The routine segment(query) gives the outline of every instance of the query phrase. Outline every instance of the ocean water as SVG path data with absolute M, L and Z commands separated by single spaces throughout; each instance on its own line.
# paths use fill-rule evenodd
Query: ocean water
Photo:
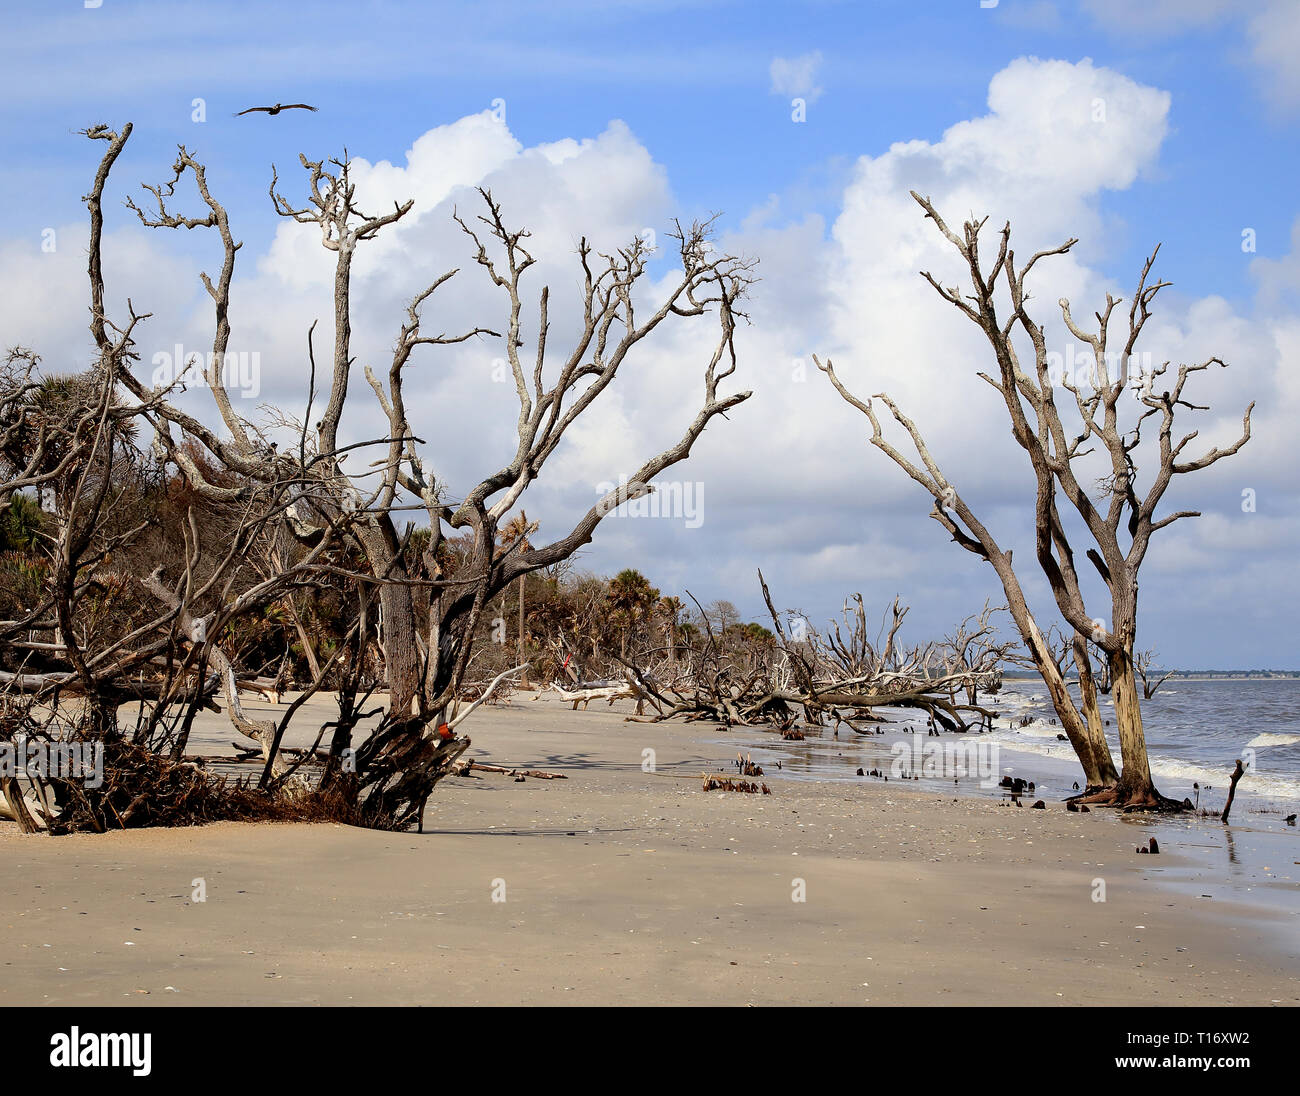
M 1248 772 L 1239 783 L 1233 811 L 1290 814 L 1300 810 L 1300 679 L 1201 680 L 1167 683 L 1142 709 L 1153 779 L 1162 794 L 1221 812 L 1236 759 L 1241 758 Z M 886 718 L 875 734 L 857 735 L 844 725 L 836 738 L 830 726 L 805 729 L 809 737 L 803 742 L 783 742 L 767 731 L 738 731 L 717 742 L 745 746 L 782 763 L 781 775 L 794 779 L 855 780 L 857 767 L 888 772 L 901 751 L 904 771 L 921 776 L 921 782 L 978 794 L 982 781 L 944 769 L 935 777 L 919 762 L 923 749 L 960 743 L 985 750 L 996 742 L 998 775 L 1011 775 L 1034 781 L 1039 797 L 1067 798 L 1083 774 L 1069 742 L 1064 740 L 1043 685 L 1035 679 L 1008 680 L 996 696 L 980 696 L 980 703 L 1000 713 L 993 732 L 927 737 L 924 714 L 909 709 L 877 709 Z M 1102 696 L 1101 705 L 1117 767 L 1120 761 L 1110 698 Z
M 1190 799 L 1220 810 L 1236 759 L 1241 758 L 1248 772 L 1239 783 L 1235 805 L 1259 812 L 1277 810 L 1289 815 L 1300 808 L 1300 678 L 1169 681 L 1141 707 L 1152 772 L 1157 787 L 1167 796 Z M 991 702 L 1005 718 L 1030 717 L 1035 721 L 1028 727 L 1001 726 L 993 735 L 1004 748 L 1078 766 L 1069 743 L 1056 739 L 1061 730 L 1050 721 L 1056 718 L 1043 686 L 1035 680 L 1010 680 Z M 1103 717 L 1114 720 L 1110 697 L 1100 697 Z M 1119 766 L 1118 745 L 1111 733 L 1112 751 Z
M 1300 810 L 1300 680 L 1290 679 L 1170 681 L 1142 708 L 1153 779 L 1163 795 L 1190 799 L 1206 812 L 1174 816 L 1126 815 L 1136 847 L 1155 835 L 1164 850 L 1182 857 L 1134 858 L 1146 874 L 1176 888 L 1191 903 L 1239 902 L 1264 912 L 1271 919 L 1260 924 L 1293 954 L 1296 946 L 1300 896 L 1300 828 L 1285 819 Z M 1037 679 L 1008 680 L 999 694 L 979 700 L 1000 714 L 992 732 L 928 736 L 924 713 L 900 709 L 879 709 L 886 720 L 862 736 L 846 726 L 807 728 L 805 741 L 785 741 L 768 730 L 741 727 L 714 739 L 725 757 L 744 751 L 772 778 L 841 783 L 906 779 L 915 788 L 966 796 L 1007 797 L 997 781 L 1003 776 L 1020 777 L 1036 785 L 1021 797 L 1025 807 L 1040 797 L 1054 810 L 1082 783 L 1082 771 L 1069 743 L 1056 738 L 1061 732 L 1043 686 Z M 1237 789 L 1229 826 L 1219 822 L 1235 760 L 1240 757 L 1248 768 Z M 1112 719 L 1109 738 L 1118 768 L 1119 759 L 1109 698 L 1102 698 L 1103 717 Z M 964 759 L 956 768 L 936 755 L 950 749 Z M 880 777 L 858 777 L 857 769 L 881 772 Z

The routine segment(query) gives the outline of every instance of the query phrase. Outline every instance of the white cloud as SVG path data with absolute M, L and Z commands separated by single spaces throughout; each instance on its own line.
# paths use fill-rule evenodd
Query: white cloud
M 1141 4 L 1128 0 L 1083 0 L 1083 7 L 1098 24 L 1117 35 L 1151 38 L 1211 30 L 1227 25 L 1242 29 L 1249 49 L 1244 51 L 1267 99 L 1278 108 L 1288 111 L 1300 107 L 1300 69 L 1294 61 L 1300 52 L 1300 5 L 1293 0 L 1147 0 Z
M 1053 32 L 1061 30 L 1065 25 L 1060 9 L 1053 0 L 1032 0 L 1032 2 L 1022 2 L 998 8 L 998 16 L 1005 23 L 1010 26 L 1041 31 Z
M 1300 52 L 1300 6 L 1292 0 L 1272 0 L 1256 13 L 1247 23 L 1247 36 L 1252 46 L 1252 61 L 1262 69 L 1266 94 L 1276 106 L 1288 110 L 1300 107 L 1300 65 L 1296 65 Z
M 973 376 L 987 356 L 979 333 L 917 275 L 928 269 L 946 286 L 967 278 L 954 251 L 908 194 L 913 189 L 930 198 L 955 232 L 969 216 L 986 217 L 984 254 L 992 254 L 1002 224 L 1012 221 L 1013 245 L 1022 257 L 1075 236 L 1096 239 L 1101 227 L 1097 202 L 1103 190 L 1124 188 L 1155 161 L 1167 127 L 1168 95 L 1091 64 L 1021 59 L 997 74 L 989 86 L 989 114 L 951 126 L 936 143 L 917 141 L 897 144 L 877 157 L 863 157 L 846 192 L 842 212 L 832 231 L 843 263 L 832 289 L 839 374 L 852 386 L 872 392 L 885 388 L 927 423 L 938 452 L 950 452 L 968 481 L 1018 476 L 1020 465 L 1008 466 L 1001 438 L 987 439 L 971 409 L 984 407 L 994 414 L 996 395 Z M 1088 307 L 1112 288 L 1074 253 L 1043 263 L 1034 294 L 1045 303 L 1065 296 Z M 1061 340 L 1062 324 L 1044 307 L 1050 340 Z M 976 441 L 975 451 L 961 459 L 962 445 Z M 1096 103 L 1104 105 L 1104 120 L 1094 121 Z
M 823 90 L 817 81 L 823 58 L 820 51 L 813 51 L 791 58 L 777 57 L 772 60 L 769 69 L 772 93 L 786 96 L 801 97 L 811 103 L 819 98 Z
M 1211 25 L 1247 11 L 1257 5 L 1237 0 L 1146 0 L 1142 3 L 1133 3 L 1128 0 L 1084 0 L 1083 7 L 1099 22 L 1117 31 L 1128 33 L 1157 34 L 1177 33 Z
M 673 476 L 706 483 L 704 524 L 688 532 L 679 521 L 605 522 L 583 565 L 606 571 L 633 562 L 663 587 L 687 585 L 707 600 L 725 596 L 758 612 L 754 568 L 763 566 L 777 600 L 823 615 L 856 588 L 874 605 L 901 591 L 917 607 L 909 621 L 919 632 L 940 630 L 996 592 L 987 569 L 953 546 L 926 516 L 931 503 L 867 442 L 867 420 L 841 402 L 811 364 L 812 352 L 832 356 L 843 379 L 864 396 L 886 387 L 916 419 L 965 498 L 975 498 L 1003 539 L 1029 553 L 1023 457 L 1007 436 L 996 394 L 974 376 L 988 361 L 979 333 L 917 276 L 925 268 L 949 284 L 962 273 L 953 253 L 906 192 L 927 193 L 956 229 L 966 217 L 988 215 L 986 255 L 1007 218 L 1019 256 L 1079 235 L 1080 248 L 1042 264 L 1033 288 L 1053 346 L 1062 339 L 1053 301 L 1067 295 L 1085 316 L 1110 292 L 1127 297 L 1135 271 L 1114 280 L 1097 265 L 1104 248 L 1103 195 L 1127 187 L 1157 163 L 1168 126 L 1169 95 L 1092 64 L 1023 58 L 991 79 L 986 113 L 951 125 L 936 141 L 906 141 L 858 160 L 830 228 L 816 217 L 791 222 L 774 200 L 759 207 L 719 244 L 763 259 L 740 344 L 739 388 L 753 388 L 754 398 L 712 426 Z M 477 185 L 492 188 L 510 224 L 527 227 L 538 266 L 526 276 L 525 340 L 536 335 L 536 294 L 549 285 L 552 356 L 563 354 L 574 329 L 580 234 L 605 251 L 652 227 L 666 256 L 655 277 L 670 277 L 671 244 L 663 232 L 675 210 L 668 175 L 626 125 L 614 121 L 599 136 L 526 146 L 486 111 L 431 130 L 415 140 L 402 163 L 353 161 L 358 193 L 368 208 L 414 197 L 414 213 L 359 252 L 354 289 L 354 354 L 382 374 L 405 302 L 448 268 L 462 268 L 426 307 L 426 330 L 452 333 L 477 325 L 504 329 L 506 299 L 486 281 L 450 212 L 478 213 Z M 1221 299 L 1165 296 L 1150 324 L 1147 343 L 1160 360 L 1198 360 L 1218 352 L 1234 366 L 1205 377 L 1193 400 L 1213 404 L 1197 444 L 1230 438 L 1248 399 L 1261 399 L 1254 442 L 1190 488 L 1190 498 L 1214 519 L 1177 527 L 1166 554 L 1156 545 L 1150 566 L 1154 589 L 1230 557 L 1250 562 L 1222 580 L 1230 597 L 1249 600 L 1261 558 L 1285 557 L 1285 499 L 1295 500 L 1293 419 L 1300 413 L 1300 321 L 1280 310 L 1244 317 Z M 594 500 L 596 486 L 677 437 L 697 405 L 714 327 L 695 322 L 670 325 L 635 351 L 619 378 L 556 455 L 527 508 L 551 536 Z M 260 257 L 242 254 L 233 300 L 233 348 L 257 349 L 265 366 L 262 398 L 298 410 L 306 389 L 305 332 L 318 318 L 317 361 L 330 357 L 330 259 L 313 231 L 283 222 Z M 408 401 L 434 466 L 455 495 L 513 451 L 514 389 L 490 379 L 500 340 L 485 338 L 420 354 L 409 368 Z M 40 255 L 37 241 L 12 242 L 0 248 L 0 332 L 55 357 L 84 345 L 84 257 L 74 229 L 55 256 Z M 109 240 L 110 296 L 119 309 L 129 289 L 137 307 L 157 313 L 141 337 L 144 354 L 179 339 L 201 348 L 211 320 L 193 262 L 175 258 L 176 237 L 117 228 Z M 372 394 L 358 375 L 344 427 L 354 440 L 380 431 Z M 1298 268 L 1295 256 L 1272 264 L 1258 261 L 1262 297 L 1284 298 Z M 1174 656 L 1178 602 L 1144 624 L 1152 641 Z M 1260 491 L 1260 524 L 1239 510 L 1242 487 Z M 301 174 L 282 170 L 285 194 L 301 194 Z
M 55 372 L 72 372 L 86 367 L 92 359 L 94 345 L 89 333 L 88 282 L 86 267 L 87 226 L 76 223 L 53 227 L 53 250 L 43 250 L 41 238 L 0 241 L 0 339 L 5 350 L 17 344 L 29 347 L 42 356 L 45 368 Z M 204 346 L 188 337 L 196 333 L 181 320 L 194 306 L 202 292 L 194 264 L 169 252 L 161 241 L 129 223 L 106 231 L 103 243 L 107 308 L 111 319 L 124 321 L 128 295 L 138 312 L 154 314 L 139 325 L 140 340 L 148 342 L 147 362 L 155 344 L 168 347 L 180 338 L 197 350 Z

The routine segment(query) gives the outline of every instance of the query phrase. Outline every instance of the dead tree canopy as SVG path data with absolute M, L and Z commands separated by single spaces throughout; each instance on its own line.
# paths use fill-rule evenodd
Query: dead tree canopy
M 486 602 L 527 574 L 561 564 L 591 540 L 604 516 L 650 490 L 653 478 L 685 459 L 708 424 L 750 398 L 728 388 L 738 366 L 734 339 L 754 262 L 716 249 L 711 222 L 674 226 L 678 273 L 651 292 L 646 272 L 652 252 L 640 237 L 605 253 L 582 238 L 574 264 L 581 291 L 575 333 L 561 346 L 551 337 L 547 287 L 530 287 L 530 234 L 509 224 L 498 200 L 482 189 L 477 214 L 455 212 L 472 270 L 499 295 L 498 314 L 450 331 L 430 319 L 440 288 L 461 272 L 450 268 L 393 308 L 396 331 L 391 358 L 381 366 L 359 360 L 353 345 L 352 271 L 356 252 L 412 212 L 412 200 L 379 210 L 363 209 L 347 158 L 313 161 L 302 155 L 303 198 L 290 197 L 273 173 L 269 194 L 277 215 L 316 228 L 335 265 L 331 297 L 322 303 L 333 324 L 326 361 L 317 360 L 317 324 L 304 334 L 302 414 L 273 408 L 257 423 L 238 411 L 222 371 L 237 321 L 230 300 L 241 244 L 200 160 L 182 145 L 166 179 L 126 205 L 146 228 L 210 232 L 218 245 L 219 269 L 200 276 L 212 306 L 212 341 L 203 383 L 221 426 L 211 428 L 180 381 L 154 386 L 135 373 L 143 314 L 109 315 L 103 269 L 104 203 L 112 171 L 133 130 L 129 123 L 119 131 L 95 125 L 84 136 L 105 146 L 88 196 L 90 317 L 98 358 L 76 403 L 57 413 L 36 407 L 3 419 L 4 464 L 0 508 L 23 490 L 63 492 L 56 517 L 37 550 L 42 560 L 31 603 L 0 625 L 0 638 L 29 637 L 1 681 L 20 705 L 54 702 L 78 689 L 95 715 L 78 733 L 115 737 L 120 703 L 145 694 L 132 742 L 179 759 L 196 709 L 225 700 L 235 730 L 254 741 L 265 765 L 260 788 L 270 798 L 286 793 L 301 763 L 280 756 L 285 726 L 242 719 L 237 694 L 238 650 L 228 647 L 232 627 L 275 608 L 288 614 L 312 672 L 307 694 L 331 687 L 341 710 L 311 749 L 317 792 L 351 822 L 391 829 L 415 826 L 434 787 L 470 743 L 458 730 L 471 711 L 523 665 L 504 672 L 468 708 L 460 698 L 477 626 Z M 557 538 L 523 548 L 524 537 L 501 549 L 499 533 L 577 419 L 589 415 L 622 370 L 638 367 L 639 346 L 656 328 L 710 323 L 701 355 L 699 405 L 668 447 L 652 455 Z M 437 470 L 440 417 L 414 419 L 407 397 L 408 371 L 420 357 L 468 340 L 491 340 L 503 348 L 518 399 L 514 450 L 486 467 L 477 483 L 452 485 Z M 120 503 L 134 472 L 147 464 L 188 507 L 175 527 L 180 550 L 145 571 L 109 574 L 158 520 L 126 527 Z M 87 638 L 85 607 L 112 581 L 119 603 L 137 597 L 147 610 Z M 378 438 L 346 438 L 344 413 L 365 389 L 349 385 L 360 369 L 386 425 Z M 17 409 L 40 394 L 35 354 L 11 358 L 0 399 Z M 346 636 L 328 660 L 313 648 L 304 614 L 314 603 L 326 603 Z M 378 726 L 353 741 L 376 696 L 384 697 Z
M 1176 671 L 1171 669 L 1162 669 L 1155 666 L 1155 659 L 1159 656 L 1155 650 L 1149 649 L 1135 653 L 1133 660 L 1135 670 L 1141 683 L 1143 699 L 1151 700 L 1160 688 Z
M 927 198 L 912 195 L 955 253 L 968 285 L 960 289 L 926 271 L 922 275 L 941 297 L 976 326 L 987 343 L 994 369 L 977 374 L 998 394 L 1013 439 L 1023 452 L 1033 480 L 1035 560 L 1049 584 L 1058 612 L 1071 632 L 1084 712 L 1080 714 L 1027 602 L 1011 557 L 971 507 L 971 496 L 941 470 L 916 423 L 885 393 L 859 400 L 838 378 L 831 363 L 816 362 L 843 398 L 871 421 L 871 441 L 935 501 L 931 514 L 961 547 L 990 563 L 1002 583 L 1011 613 L 1084 768 L 1093 801 L 1131 808 L 1178 807 L 1158 793 L 1151 778 L 1135 678 L 1134 645 L 1137 632 L 1138 575 L 1154 534 L 1198 511 L 1159 511 L 1174 479 L 1205 469 L 1238 452 L 1249 441 L 1252 404 L 1244 412 L 1240 435 L 1226 447 L 1212 446 L 1193 456 L 1188 450 L 1199 434 L 1174 425 L 1183 415 L 1209 409 L 1191 402 L 1187 386 L 1198 374 L 1227 364 L 1217 357 L 1174 367 L 1167 361 L 1144 368 L 1138 346 L 1155 297 L 1169 282 L 1150 280 L 1158 248 L 1147 259 L 1126 313 L 1118 310 L 1121 300 L 1108 294 L 1091 327 L 1075 319 L 1069 300 L 1059 300 L 1062 327 L 1088 348 L 1092 370 L 1085 376 L 1054 375 L 1045 319 L 1035 316 L 1026 280 L 1038 263 L 1070 251 L 1076 239 L 1034 254 L 1018 265 L 1008 224 L 1000 231 L 991 263 L 980 256 L 983 220 L 966 221 L 959 233 L 951 229 Z M 1112 686 L 1123 770 L 1116 777 L 1097 709 L 1087 650 L 1089 641 L 1102 653 Z M 1083 540 L 1084 555 L 1106 591 L 1104 615 L 1088 605 L 1078 573 L 1073 541 Z M 879 401 L 907 436 L 915 457 L 909 456 L 886 438 L 873 401 Z

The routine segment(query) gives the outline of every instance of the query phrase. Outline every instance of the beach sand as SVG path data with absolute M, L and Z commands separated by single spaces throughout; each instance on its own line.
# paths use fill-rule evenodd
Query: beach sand
M 1157 857 L 1134 854 L 1145 829 L 1108 812 L 1016 809 L 992 797 L 951 796 L 878 781 L 832 785 L 788 780 L 768 769 L 769 796 L 701 791 L 701 771 L 725 771 L 735 752 L 715 725 L 624 723 L 624 708 L 580 710 L 521 694 L 507 706 L 485 707 L 464 724 L 480 761 L 564 772 L 566 780 L 525 780 L 485 772 L 445 780 L 430 801 L 423 834 L 377 833 L 330 825 L 231 825 L 65 837 L 21 836 L 13 824 L 0 824 L 0 857 L 5 883 L 0 900 L 0 1004 L 872 1004 L 1297 1004 L 1300 943 L 1292 916 L 1191 894 L 1160 882 L 1160 873 L 1187 863 L 1173 846 Z M 233 736 L 211 715 L 203 733 L 210 746 Z M 315 699 L 305 713 L 330 718 L 332 706 Z M 655 773 L 641 769 L 646 749 L 654 750 Z M 192 900 L 201 878 L 207 901 Z

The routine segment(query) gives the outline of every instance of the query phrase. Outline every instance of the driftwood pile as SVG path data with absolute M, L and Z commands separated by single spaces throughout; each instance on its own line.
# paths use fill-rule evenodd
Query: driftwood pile
M 708 615 L 696 600 L 704 633 L 702 646 L 691 649 L 689 659 L 650 666 L 619 658 L 626 668 L 625 682 L 571 692 L 552 686 L 575 707 L 595 699 L 636 698 L 638 714 L 628 719 L 659 722 L 675 718 L 712 721 L 728 726 L 769 726 L 791 741 L 805 738 L 796 721 L 819 727 L 829 718 L 861 735 L 876 733 L 877 707 L 907 707 L 924 713 L 931 731 L 963 732 L 975 727 L 990 727 L 997 713 L 975 702 L 978 692 L 995 693 L 1001 685 L 1000 667 L 1009 645 L 995 643 L 986 621 L 992 609 L 980 614 L 980 629 L 962 628 L 946 642 L 903 648 L 897 634 L 908 609 L 895 599 L 879 632 L 873 638 L 860 595 L 824 636 L 811 628 L 801 613 L 777 613 L 761 571 L 758 577 L 776 634 L 768 644 L 738 645 L 717 634 Z M 645 702 L 656 707 L 655 715 L 643 715 Z

